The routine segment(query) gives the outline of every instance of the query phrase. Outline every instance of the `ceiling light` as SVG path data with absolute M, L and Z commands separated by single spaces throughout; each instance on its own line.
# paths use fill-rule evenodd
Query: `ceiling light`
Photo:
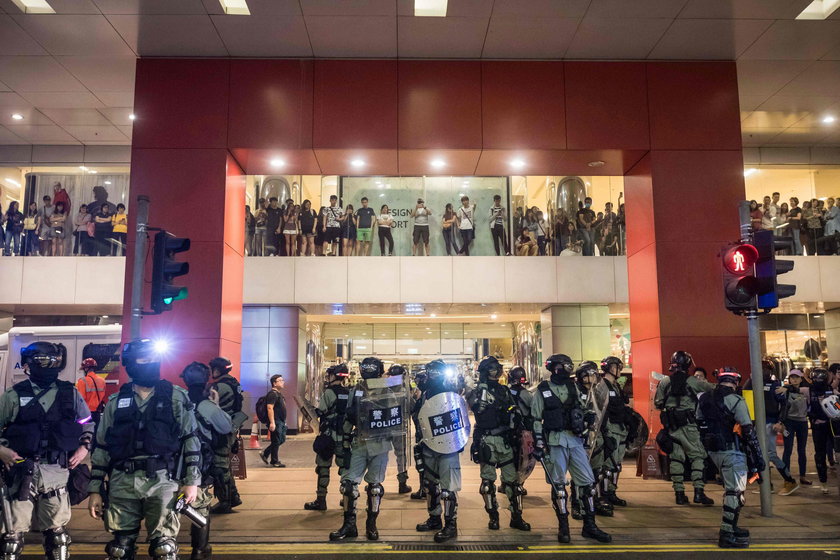
M 19 121 L 24 119 L 23 115 L 18 113 L 15 113 L 11 115 L 11 119 Z
M 447 13 L 447 0 L 415 0 L 415 16 L 420 17 L 445 17 Z
M 595 160 L 587 163 L 588 166 L 593 168 L 598 167 L 603 167 L 605 164 L 605 162 L 601 160 Z
M 515 159 L 510 162 L 511 167 L 512 167 L 516 169 L 520 169 L 524 167 L 525 165 L 525 161 L 521 159 Z
M 108 319 L 109 317 L 108 315 L 104 315 L 100 317 L 103 319 Z
M 113 183 L 110 181 L 106 181 L 108 180 L 104 181 L 104 184 L 106 185 L 110 185 Z
M 15 5 L 23 12 L 27 14 L 48 14 L 55 13 L 55 10 L 50 6 L 46 0 L 12 0 Z
M 220 0 L 220 3 L 226 15 L 250 15 L 250 13 L 246 0 Z
M 795 18 L 798 20 L 825 20 L 836 10 L 840 7 L 840 0 L 814 0 Z
M 759 171 L 757 170 L 759 169 L 754 168 L 744 169 L 744 177 L 747 177 Z
M 95 170 L 89 170 L 89 173 L 93 174 L 97 174 L 99 172 Z
M 490 315 L 490 318 L 493 320 L 497 319 L 497 314 L 494 313 Z
M 275 158 L 270 161 L 270 165 L 273 167 L 280 168 L 278 167 L 283 167 L 287 164 L 286 163 L 285 161 L 281 159 Z
M 357 168 L 362 167 L 365 165 L 365 161 L 361 159 L 355 159 L 350 162 L 352 166 Z
M 10 183 L 18 187 L 22 186 L 21 185 L 21 183 L 11 178 L 5 178 L 4 181 L 8 183 Z
M 831 124 L 835 122 L 836 120 L 837 119 L 833 116 L 830 115 L 826 116 L 822 119 L 822 123 L 827 124 Z
M 431 166 L 435 168 L 439 169 L 445 166 L 446 165 L 445 161 L 444 161 L 440 159 L 435 159 L 430 162 Z
M 438 316 L 434 313 L 431 313 L 430 316 L 431 318 L 435 318 Z
M 80 168 L 79 169 L 83 171 L 86 171 L 87 169 L 87 167 L 83 165 L 78 167 Z

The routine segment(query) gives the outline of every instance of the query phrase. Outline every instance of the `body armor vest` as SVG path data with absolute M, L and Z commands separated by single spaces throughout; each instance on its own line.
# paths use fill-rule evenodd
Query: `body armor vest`
M 180 429 L 175 419 L 172 402 L 173 398 L 173 386 L 169 381 L 161 380 L 156 383 L 151 401 L 142 413 L 137 406 L 132 382 L 122 386 L 117 397 L 117 406 L 114 416 L 114 424 L 108 430 L 105 437 L 107 448 L 113 463 L 140 456 L 156 456 L 165 459 L 171 459 L 181 448 Z
M 510 393 L 503 387 L 499 385 L 493 386 L 487 383 L 486 390 L 495 398 L 494 402 L 488 404 L 482 412 L 475 412 L 476 428 L 482 430 L 492 430 L 510 425 L 512 407 L 516 406 Z M 480 390 L 484 390 L 480 386 Z
M 75 404 L 76 400 L 74 385 L 65 381 L 56 381 L 57 393 L 55 400 L 49 410 L 44 411 L 37 397 L 48 392 L 44 389 L 38 396 L 34 393 L 32 385 L 29 379 L 16 384 L 13 388 L 19 397 L 20 408 L 16 418 L 5 430 L 5 436 L 8 440 L 9 447 L 25 458 L 47 458 L 51 452 L 72 452 L 79 448 L 83 427 L 77 422 Z
M 736 447 L 736 436 L 734 429 L 736 423 L 734 415 L 725 405 L 724 398 L 728 393 L 721 391 L 718 386 L 714 391 L 704 393 L 699 400 L 699 408 L 702 413 L 704 421 L 703 438 L 703 443 L 708 451 L 722 451 Z
M 606 411 L 606 417 L 608 421 L 614 424 L 625 424 L 627 420 L 627 416 L 626 403 L 623 394 L 619 388 L 605 379 L 604 381 L 609 389 L 609 394 Z
M 548 381 L 543 381 L 538 385 L 538 390 L 542 395 L 544 403 L 543 419 L 542 420 L 544 430 L 548 432 L 557 432 L 571 429 L 572 422 L 571 415 L 572 408 L 575 408 L 575 401 L 577 398 L 577 389 L 571 381 L 566 385 L 569 390 L 569 404 L 564 404 L 555 393 L 551 389 Z

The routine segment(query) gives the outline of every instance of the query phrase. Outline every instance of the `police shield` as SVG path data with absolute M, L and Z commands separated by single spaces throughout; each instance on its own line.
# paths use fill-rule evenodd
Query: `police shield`
M 358 423 L 357 428 L 359 437 L 366 441 L 391 439 L 402 437 L 406 429 L 406 409 L 407 395 L 402 376 L 394 376 L 364 380 L 354 389 L 353 400 L 357 408 Z
M 586 405 L 587 411 L 595 413 L 595 420 L 592 426 L 586 435 L 585 446 L 588 456 L 591 458 L 597 446 L 596 442 L 599 436 L 609 398 L 609 390 L 603 380 L 599 378 L 597 382 L 591 386 L 588 394 L 581 396 Z
M 648 440 L 649 436 L 649 428 L 643 417 L 636 411 L 628 407 L 628 425 L 629 431 L 627 439 L 627 453 L 634 453 L 642 448 Z
M 461 451 L 466 446 L 470 433 L 470 424 L 466 402 L 459 394 L 452 392 L 446 392 L 432 396 L 424 402 L 418 414 L 418 420 L 422 436 L 422 442 L 431 450 L 441 454 L 456 453 Z

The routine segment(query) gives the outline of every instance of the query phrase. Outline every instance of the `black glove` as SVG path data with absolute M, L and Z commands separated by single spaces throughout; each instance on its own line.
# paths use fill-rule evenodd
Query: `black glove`
M 741 426 L 742 438 L 745 444 L 749 473 L 761 473 L 766 469 L 766 464 L 764 460 L 756 433 L 752 425 Z
M 534 433 L 534 446 L 533 455 L 536 460 L 541 460 L 545 457 L 546 453 L 546 443 L 543 437 L 542 433 Z

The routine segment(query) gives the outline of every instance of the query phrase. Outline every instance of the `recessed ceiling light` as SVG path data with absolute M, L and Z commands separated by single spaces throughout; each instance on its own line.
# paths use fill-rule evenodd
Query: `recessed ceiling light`
M 15 5 L 23 12 L 27 14 L 46 14 L 55 13 L 55 10 L 50 6 L 46 0 L 12 0 Z
M 434 313 L 431 313 L 430 316 L 431 318 L 435 318 L 438 316 Z
M 89 170 L 89 173 L 93 174 L 97 174 L 99 172 L 95 170 Z
M 365 161 L 357 158 L 358 159 L 354 159 L 350 162 L 353 167 L 358 167 L 356 168 L 362 167 L 365 165 Z
M 87 167 L 83 165 L 78 167 L 80 168 L 79 169 L 83 171 L 86 171 L 87 169 Z
M 440 159 L 435 159 L 430 162 L 431 166 L 438 169 L 443 167 L 446 165 L 445 161 L 444 161 Z
M 246 0 L 219 0 L 226 15 L 250 15 L 250 13 Z
M 826 124 L 830 124 L 835 123 L 836 119 L 833 115 L 827 115 L 829 116 L 825 116 L 822 120 L 822 123 Z
M 524 167 L 525 165 L 525 161 L 521 159 L 515 159 L 510 162 L 511 167 L 512 167 L 516 169 L 520 169 Z
M 11 117 L 13 120 L 17 120 L 19 121 L 24 119 L 23 115 L 18 113 L 15 113 L 11 115 Z
M 835 11 L 840 7 L 840 1 L 836 0 L 814 0 L 795 18 L 798 20 L 826 20 Z
M 270 160 L 270 165 L 273 167 L 283 167 L 287 164 L 284 160 L 277 158 Z
M 744 169 L 744 177 L 747 177 L 759 171 L 757 170 L 759 169 L 754 168 Z
M 415 16 L 420 17 L 445 17 L 447 13 L 447 0 L 415 0 Z
M 497 314 L 494 313 L 490 315 L 490 318 L 493 320 L 497 319 Z
M 601 160 L 595 160 L 587 163 L 588 166 L 593 168 L 598 167 L 603 167 L 605 164 L 605 162 Z
M 109 317 L 108 315 L 104 315 L 103 314 L 102 319 L 108 319 Z
M 133 121 L 136 120 L 136 115 L 132 113 L 133 114 L 129 114 L 128 118 Z
M 110 185 L 113 183 L 110 181 L 106 181 L 108 180 L 104 181 L 104 184 L 106 185 Z

